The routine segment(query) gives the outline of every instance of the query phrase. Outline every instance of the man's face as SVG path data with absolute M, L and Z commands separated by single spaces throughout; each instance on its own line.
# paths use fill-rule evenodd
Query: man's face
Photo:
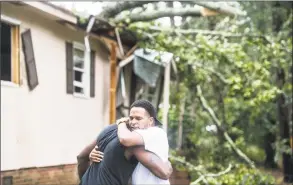
M 144 108 L 140 107 L 133 107 L 132 109 L 131 107 L 129 118 L 129 124 L 132 129 L 145 129 L 153 125 L 154 121 L 154 120 Z

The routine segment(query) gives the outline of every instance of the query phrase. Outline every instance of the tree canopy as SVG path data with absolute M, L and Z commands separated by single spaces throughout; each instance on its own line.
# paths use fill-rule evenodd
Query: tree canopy
M 109 4 L 95 18 L 109 21 L 111 25 L 134 32 L 139 39 L 139 46 L 173 53 L 178 71 L 177 80 L 172 82 L 170 102 L 169 127 L 168 133 L 170 145 L 174 153 L 172 159 L 178 168 L 188 168 L 192 175 L 193 184 L 205 183 L 230 185 L 243 184 L 257 185 L 262 184 L 275 184 L 280 180 L 263 174 L 258 168 L 263 165 L 267 168 L 283 168 L 285 182 L 293 182 L 293 163 L 292 159 L 293 151 L 289 141 L 293 137 L 292 117 L 292 2 L 221 2 L 185 1 L 161 4 L 156 1 L 123 1 Z M 163 26 L 157 18 L 170 17 L 170 26 Z M 175 24 L 175 18 L 180 19 L 180 24 Z M 219 173 L 210 175 L 208 172 Z

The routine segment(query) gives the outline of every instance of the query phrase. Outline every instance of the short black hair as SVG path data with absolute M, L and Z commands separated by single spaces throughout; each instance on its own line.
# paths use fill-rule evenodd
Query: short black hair
M 155 125 L 161 125 L 161 123 L 157 120 L 157 116 L 155 107 L 152 104 L 152 103 L 147 100 L 141 99 L 140 100 L 136 100 L 135 103 L 134 101 L 130 107 L 130 109 L 134 107 L 140 107 L 145 109 L 149 114 L 149 115 L 155 119 Z

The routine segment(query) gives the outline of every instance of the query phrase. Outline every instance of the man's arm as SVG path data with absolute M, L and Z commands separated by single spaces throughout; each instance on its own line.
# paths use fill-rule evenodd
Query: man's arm
M 144 145 L 144 141 L 141 135 L 135 132 L 131 132 L 128 128 L 125 122 L 123 122 L 118 125 L 118 137 L 121 144 L 127 147 L 139 145 Z
M 171 175 L 173 171 L 173 169 L 169 161 L 165 162 L 162 161 L 158 156 L 151 152 L 146 151 L 143 146 L 138 146 L 131 148 L 132 155 L 136 155 L 135 156 L 140 163 L 141 163 L 147 168 L 156 176 L 162 179 L 167 180 L 168 180 Z
M 84 174 L 89 166 L 90 164 L 89 155 L 92 150 L 93 150 L 96 145 L 96 140 L 94 140 L 94 141 L 85 147 L 80 153 L 77 157 L 77 167 L 79 179 L 81 179 Z

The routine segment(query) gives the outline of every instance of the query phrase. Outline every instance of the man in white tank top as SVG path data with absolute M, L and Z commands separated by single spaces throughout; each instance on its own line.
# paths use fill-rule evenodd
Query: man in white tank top
M 163 129 L 159 127 L 161 124 L 156 117 L 156 112 L 154 107 L 149 101 L 145 100 L 136 100 L 131 106 L 129 118 L 123 118 L 117 121 L 118 127 L 118 136 L 122 145 L 130 147 L 132 146 L 143 145 L 145 150 L 152 152 L 158 156 L 162 160 L 167 163 L 168 159 L 169 147 L 167 135 Z M 132 175 L 132 185 L 141 185 L 160 184 L 169 185 L 170 183 L 167 176 L 164 180 L 154 175 L 148 168 L 144 166 L 139 162 Z M 132 133 L 128 128 L 126 124 L 129 124 L 129 127 L 133 129 Z M 155 163 L 157 159 L 154 158 L 149 160 L 151 160 Z

